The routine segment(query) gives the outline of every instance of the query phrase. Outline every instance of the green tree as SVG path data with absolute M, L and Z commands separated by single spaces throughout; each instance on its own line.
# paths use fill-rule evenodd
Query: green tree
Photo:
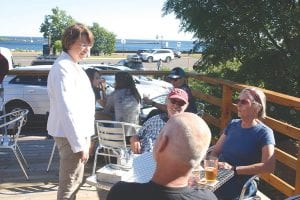
M 192 32 L 197 40 L 195 48 L 201 46 L 203 49 L 203 58 L 198 63 L 195 69 L 210 75 L 218 76 L 240 82 L 251 84 L 300 97 L 300 4 L 298 0 L 257 0 L 253 1 L 243 0 L 238 1 L 230 0 L 168 0 L 164 3 L 163 10 L 163 14 L 166 15 L 172 13 L 180 20 L 182 30 L 188 32 Z M 231 60 L 234 64 L 239 63 L 240 67 L 232 69 L 229 63 Z
M 99 53 L 110 54 L 115 51 L 115 47 L 116 37 L 113 33 L 108 31 L 104 28 L 99 26 L 99 24 L 97 23 L 93 23 L 93 26 L 89 27 L 94 36 L 94 44 L 91 50 L 91 53 L 95 55 L 99 55 Z
M 63 51 L 62 50 L 62 44 L 61 40 L 58 40 L 54 42 L 54 48 L 59 52 Z
M 55 41 L 60 40 L 65 29 L 67 27 L 70 25 L 75 23 L 75 20 L 70 16 L 66 14 L 66 11 L 62 10 L 61 10 L 57 7 L 56 7 L 52 9 L 52 15 L 46 15 L 43 22 L 40 27 L 40 32 L 43 33 L 43 37 L 48 39 L 50 43 L 50 48 L 52 48 L 55 42 Z

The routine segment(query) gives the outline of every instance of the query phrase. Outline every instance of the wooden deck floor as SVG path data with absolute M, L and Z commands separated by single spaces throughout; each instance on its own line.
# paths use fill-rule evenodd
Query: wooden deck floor
M 12 151 L 8 150 L 0 151 L 0 199 L 11 200 L 52 200 L 56 199 L 57 186 L 58 182 L 58 170 L 59 164 L 58 153 L 56 150 L 49 173 L 46 170 L 52 149 L 53 145 L 53 139 L 47 139 L 46 137 L 36 136 L 29 136 L 20 138 L 19 145 L 30 167 L 27 171 L 30 180 L 26 180 L 24 175 L 16 160 Z M 102 190 L 100 191 L 95 188 L 85 183 L 80 189 L 77 195 L 77 200 L 105 200 L 106 198 L 107 192 Z M 85 178 L 91 175 L 93 162 L 89 161 L 86 166 L 85 173 Z M 261 194 L 263 200 L 269 199 Z M 99 167 L 104 164 L 100 162 L 97 167 Z
M 17 200 L 50 200 L 56 199 L 56 195 L 58 179 L 58 169 L 59 165 L 58 152 L 56 151 L 49 173 L 46 170 L 53 145 L 53 139 L 47 139 L 46 137 L 34 136 L 28 136 L 20 138 L 19 144 L 20 148 L 30 167 L 27 171 L 30 180 L 26 180 L 24 175 L 16 160 L 12 151 L 10 150 L 0 151 L 0 199 Z M 104 200 L 106 194 L 97 191 L 94 187 L 84 184 L 81 188 L 77 196 L 77 199 L 87 199 L 91 200 L 98 199 Z M 91 174 L 92 168 L 92 161 L 87 163 L 85 173 L 85 178 Z

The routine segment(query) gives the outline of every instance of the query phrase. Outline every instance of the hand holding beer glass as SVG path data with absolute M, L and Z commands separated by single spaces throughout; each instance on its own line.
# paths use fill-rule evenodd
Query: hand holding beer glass
M 218 158 L 216 157 L 211 156 L 207 156 L 204 161 L 205 178 L 207 182 L 212 182 L 216 181 L 217 176 L 218 172 Z

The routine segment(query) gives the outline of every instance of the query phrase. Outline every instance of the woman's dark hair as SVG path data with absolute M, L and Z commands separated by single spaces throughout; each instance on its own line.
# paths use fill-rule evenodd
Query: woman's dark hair
M 94 77 L 95 73 L 99 73 L 99 71 L 95 69 L 91 68 L 86 69 L 85 71 L 87 75 L 90 80 L 91 84 L 92 84 Z
M 139 102 L 140 104 L 141 100 L 141 97 L 137 90 L 135 83 L 133 79 L 132 75 L 127 72 L 123 71 L 122 71 L 115 73 L 115 89 L 121 89 L 126 88 L 130 89 L 130 90 L 134 96 L 138 103 Z
M 94 37 L 92 33 L 87 27 L 82 24 L 78 23 L 75 24 L 70 26 L 64 31 L 62 38 L 62 48 L 64 52 L 66 52 L 71 48 L 69 47 L 75 43 L 76 43 L 77 39 L 81 38 L 81 36 L 86 35 L 89 43 L 89 45 L 91 45 L 92 46 L 94 42 Z

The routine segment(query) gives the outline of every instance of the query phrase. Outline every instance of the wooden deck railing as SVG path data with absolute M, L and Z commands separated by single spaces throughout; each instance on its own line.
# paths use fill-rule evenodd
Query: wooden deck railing
M 232 113 L 237 113 L 237 108 L 232 101 L 234 92 L 242 90 L 244 88 L 249 86 L 228 81 L 220 79 L 212 78 L 195 74 L 190 74 L 190 78 L 195 78 L 195 79 L 221 87 L 222 91 L 222 98 L 217 98 L 213 96 L 201 93 L 201 91 L 193 91 L 194 96 L 215 105 L 219 107 L 221 112 L 221 117 L 217 118 L 205 113 L 203 117 L 208 124 L 212 124 L 222 129 L 223 129 L 231 118 Z M 284 151 L 275 146 L 275 156 L 276 160 L 294 170 L 296 175 L 294 184 L 290 184 L 285 181 L 280 177 L 272 173 L 270 174 L 262 174 L 260 177 L 272 186 L 287 196 L 291 196 L 300 193 L 300 155 L 299 148 L 297 155 L 292 155 Z M 268 116 L 262 121 L 267 125 L 274 130 L 274 132 L 283 134 L 298 141 L 300 140 L 300 128 L 294 126 L 282 121 Z M 262 89 L 266 95 L 267 99 L 267 104 L 271 102 L 283 106 L 285 106 L 298 111 L 300 110 L 300 98 L 295 97 L 272 91 Z
M 219 108 L 220 117 L 214 116 L 205 112 L 203 118 L 208 124 L 223 129 L 232 117 L 233 113 L 237 113 L 237 108 L 232 100 L 235 94 L 244 88 L 249 86 L 221 79 L 208 77 L 194 73 L 188 73 L 188 81 L 195 80 L 218 87 L 221 92 L 221 96 L 206 94 L 197 90 L 192 91 L 194 96 L 204 102 L 215 106 Z M 300 153 L 298 148 L 296 155 L 292 155 L 276 146 L 275 151 L 275 156 L 277 161 L 295 171 L 295 178 L 294 183 L 289 183 L 282 178 L 273 173 L 269 174 L 262 174 L 261 178 L 266 182 L 287 196 L 291 196 L 300 193 Z M 300 107 L 300 98 L 287 95 L 268 90 L 262 89 L 267 97 L 267 104 L 272 103 L 295 110 L 299 113 Z M 267 116 L 264 122 L 266 124 L 276 132 L 287 136 L 299 142 L 300 138 L 300 128 L 283 121 Z M 130 73 L 137 75 L 146 75 L 158 77 L 162 77 L 168 74 L 168 72 L 160 71 L 133 71 Z M 34 72 L 26 71 L 21 74 L 45 74 L 49 71 L 39 72 Z M 102 74 L 113 74 L 117 71 L 101 71 Z M 14 74 L 18 72 L 11 71 L 10 74 Z

